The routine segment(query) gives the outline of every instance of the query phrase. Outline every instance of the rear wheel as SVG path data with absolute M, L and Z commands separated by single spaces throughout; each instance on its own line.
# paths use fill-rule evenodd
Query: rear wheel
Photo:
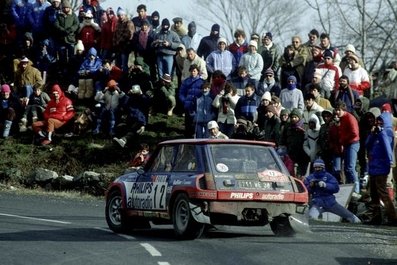
M 178 238 L 183 239 L 193 239 L 197 238 L 201 236 L 204 230 L 205 225 L 194 220 L 194 219 L 190 210 L 189 201 L 189 197 L 185 194 L 179 194 L 176 199 L 174 204 L 173 211 L 173 224 L 175 233 Z
M 116 190 L 110 193 L 106 202 L 106 211 L 105 209 L 106 220 L 109 228 L 113 231 L 117 233 L 122 233 L 127 231 L 127 223 L 121 212 L 122 206 L 122 197 L 120 191 Z
M 271 229 L 276 236 L 284 237 L 288 236 L 292 236 L 296 233 L 295 232 L 291 226 L 289 220 L 288 216 L 278 216 L 274 218 L 273 219 L 270 223 L 270 225 Z

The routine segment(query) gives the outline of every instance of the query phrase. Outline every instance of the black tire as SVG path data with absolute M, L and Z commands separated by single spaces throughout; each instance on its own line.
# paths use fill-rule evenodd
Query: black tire
M 120 191 L 116 190 L 110 193 L 107 198 L 105 211 L 106 219 L 109 228 L 116 233 L 123 233 L 127 232 L 128 229 L 126 219 L 123 215 L 121 211 L 122 207 L 122 197 Z
M 194 239 L 200 237 L 203 233 L 206 224 L 199 223 L 195 221 L 191 213 L 189 205 L 189 197 L 185 194 L 179 194 L 176 198 L 175 202 L 173 206 L 173 225 L 176 236 L 180 239 Z
M 280 216 L 273 218 L 273 219 L 270 223 L 270 225 L 271 229 L 276 236 L 283 237 L 287 237 L 292 236 L 296 233 L 295 232 L 291 226 L 289 221 L 288 216 Z

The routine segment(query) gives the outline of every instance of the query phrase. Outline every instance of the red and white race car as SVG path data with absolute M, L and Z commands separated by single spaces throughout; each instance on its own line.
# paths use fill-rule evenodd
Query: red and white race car
M 276 235 L 285 236 L 294 234 L 298 227 L 308 225 L 306 214 L 308 199 L 307 190 L 301 181 L 291 177 L 271 143 L 257 141 L 237 140 L 193 139 L 182 139 L 162 142 L 157 147 L 144 168 L 118 177 L 109 187 L 106 196 L 106 220 L 110 229 L 117 233 L 126 232 L 132 229 L 150 227 L 150 221 L 154 224 L 173 224 L 175 233 L 178 238 L 191 239 L 198 237 L 202 234 L 206 225 L 223 225 L 262 226 L 270 224 L 272 230 Z

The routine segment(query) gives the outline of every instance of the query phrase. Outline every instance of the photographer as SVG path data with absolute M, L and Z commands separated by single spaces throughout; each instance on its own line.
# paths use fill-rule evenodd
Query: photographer
M 304 181 L 305 186 L 307 187 L 308 191 L 311 196 L 311 206 L 309 211 L 309 215 L 311 218 L 318 219 L 321 214 L 325 212 L 330 212 L 339 216 L 347 220 L 352 223 L 361 223 L 360 219 L 347 209 L 338 203 L 334 195 L 336 193 L 339 191 L 339 185 L 335 177 L 326 171 L 325 170 L 325 165 L 323 160 L 318 159 L 313 162 L 314 173 L 310 174 Z

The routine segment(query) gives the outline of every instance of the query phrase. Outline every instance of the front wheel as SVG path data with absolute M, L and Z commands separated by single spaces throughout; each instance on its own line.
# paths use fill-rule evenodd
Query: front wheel
M 107 198 L 106 205 L 105 216 L 106 214 L 106 220 L 109 228 L 113 231 L 117 233 L 123 233 L 127 231 L 127 227 L 125 218 L 122 214 L 121 212 L 122 206 L 122 197 L 120 191 L 116 190 L 110 193 Z
M 285 237 L 289 236 L 293 236 L 295 233 L 295 232 L 291 226 L 289 220 L 288 216 L 278 216 L 274 218 L 273 219 L 270 223 L 270 225 L 271 229 L 276 236 Z
M 204 230 L 205 225 L 194 220 L 190 209 L 188 196 L 185 194 L 179 194 L 176 199 L 174 204 L 173 211 L 173 224 L 175 233 L 178 238 L 183 239 L 193 239 L 197 238 L 201 236 Z

